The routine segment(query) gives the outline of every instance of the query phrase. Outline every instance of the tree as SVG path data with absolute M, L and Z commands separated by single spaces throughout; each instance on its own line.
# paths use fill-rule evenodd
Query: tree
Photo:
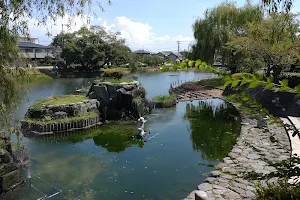
M 299 62 L 300 58 L 300 41 L 297 36 L 299 33 L 299 23 L 296 19 L 296 15 L 292 14 L 287 14 L 271 13 L 267 18 L 258 23 L 253 23 L 249 24 L 247 29 L 248 35 L 244 37 L 237 37 L 231 40 L 228 44 L 229 48 L 234 51 L 231 57 L 233 67 L 238 69 L 238 65 L 242 65 L 244 63 L 236 64 L 239 59 L 251 58 L 252 61 L 257 60 L 264 63 L 265 69 L 265 77 L 273 76 L 276 83 L 280 74 L 283 70 L 288 70 Z
M 272 12 L 276 11 L 281 10 L 288 13 L 290 11 L 293 4 L 293 0 L 261 0 L 264 5 L 269 7 L 269 11 Z
M 10 71 L 7 67 L 12 65 L 13 63 L 19 56 L 17 47 L 18 35 L 29 35 L 28 25 L 28 21 L 33 17 L 37 20 L 39 25 L 45 25 L 49 19 L 55 21 L 60 17 L 66 16 L 68 13 L 70 21 L 73 16 L 82 16 L 83 14 L 91 11 L 92 0 L 76 0 L 72 1 L 58 0 L 47 1 L 41 0 L 5 0 L 0 2 L 0 10 L 1 14 L 0 27 L 0 91 L 0 113 L 2 120 L 16 104 L 17 96 L 17 91 L 19 91 L 20 83 L 25 72 L 21 70 L 19 74 L 23 74 L 19 77 L 16 78 L 16 76 L 11 69 Z M 6 121 L 1 120 L 0 125 L 2 125 Z
M 192 53 L 193 59 L 200 59 L 206 62 L 213 64 L 215 59 L 219 59 L 224 64 L 229 53 L 222 47 L 234 36 L 240 36 L 247 35 L 246 28 L 247 23 L 252 22 L 257 22 L 262 20 L 263 14 L 262 9 L 258 6 L 254 6 L 248 2 L 244 7 L 238 8 L 232 3 L 223 3 L 217 7 L 210 10 L 206 10 L 204 18 L 196 20 L 193 26 L 194 35 L 196 42 L 192 47 Z
M 90 28 L 82 27 L 80 30 L 70 34 L 61 34 L 53 39 L 52 45 L 58 47 L 62 49 L 61 58 L 63 58 L 66 62 L 67 67 L 73 66 L 77 66 L 78 69 L 88 71 L 92 71 L 99 68 L 109 64 L 115 65 L 119 65 L 128 63 L 131 59 L 131 50 L 125 45 L 125 41 L 123 39 L 119 39 L 119 32 L 110 32 L 99 26 L 93 26 Z

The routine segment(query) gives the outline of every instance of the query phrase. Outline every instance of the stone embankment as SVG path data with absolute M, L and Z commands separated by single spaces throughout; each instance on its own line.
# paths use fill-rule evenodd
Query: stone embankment
M 90 99 L 82 102 L 67 104 L 42 106 L 42 108 L 40 109 L 29 108 L 26 114 L 26 120 L 22 121 L 21 127 L 24 133 L 28 135 L 44 135 L 51 134 L 59 132 L 80 130 L 87 129 L 101 124 L 101 119 L 99 113 L 99 102 L 95 99 Z M 42 123 L 37 120 L 42 119 L 46 116 L 51 117 L 51 120 Z M 86 118 L 81 118 L 89 113 L 95 113 L 94 115 Z
M 11 190 L 17 187 L 23 183 L 24 183 L 24 179 L 22 179 L 21 174 L 21 168 L 22 166 L 20 162 L 26 160 L 27 158 L 27 154 L 26 154 L 21 150 L 16 151 L 18 152 L 13 152 L 12 147 L 12 143 L 9 135 L 4 133 L 5 132 L 0 132 L 0 151 L 1 149 L 0 158 L 0 194 Z
M 258 127 L 258 122 L 253 116 L 246 114 L 241 114 L 241 122 L 242 120 L 241 132 L 231 152 L 216 167 L 205 180 L 205 182 L 201 184 L 184 199 L 187 200 L 198 200 L 203 199 L 207 200 L 216 199 L 222 200 L 223 199 L 251 199 L 255 198 L 255 187 L 258 182 L 264 184 L 268 181 L 261 177 L 276 171 L 274 164 L 280 162 L 289 158 L 291 154 L 291 148 L 289 138 L 284 128 L 281 126 L 267 124 L 265 127 Z M 178 96 L 178 101 L 184 101 L 200 99 L 217 98 L 222 98 L 222 91 L 197 85 L 196 83 L 190 82 L 170 89 L 170 92 L 175 92 Z
M 184 101 L 197 100 L 206 99 L 216 98 L 220 98 L 224 97 L 222 95 L 223 91 L 218 89 L 202 86 L 197 84 L 193 82 L 188 82 L 176 87 L 171 87 L 169 90 L 170 93 L 174 93 L 177 94 L 177 101 Z

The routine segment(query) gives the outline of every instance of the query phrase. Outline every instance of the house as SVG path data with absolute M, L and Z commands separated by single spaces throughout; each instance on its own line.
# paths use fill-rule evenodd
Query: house
M 152 53 L 148 51 L 142 50 L 139 50 L 132 52 L 135 53 L 139 55 L 151 55 Z
M 18 46 L 19 47 L 22 54 L 24 56 L 30 59 L 38 60 L 39 59 L 43 59 L 47 56 L 49 56 L 53 57 L 52 49 L 48 46 L 41 45 L 37 43 L 38 38 L 23 37 L 19 37 Z
M 181 54 L 175 53 L 171 51 L 162 51 L 156 54 L 156 55 L 164 58 L 173 62 L 176 62 L 176 60 L 182 61 L 183 60 L 183 56 Z

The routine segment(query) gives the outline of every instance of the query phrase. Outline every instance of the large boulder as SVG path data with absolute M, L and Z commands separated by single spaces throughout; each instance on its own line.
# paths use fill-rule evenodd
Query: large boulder
M 145 98 L 145 90 L 138 81 L 135 81 L 128 83 L 113 84 L 109 82 L 104 82 L 94 81 L 90 88 L 90 89 L 87 95 L 90 99 L 97 99 L 100 103 L 100 112 L 103 120 L 116 120 L 124 118 L 137 118 L 143 115 L 151 113 L 151 107 L 149 103 Z
M 95 99 L 90 99 L 82 102 L 66 104 L 41 106 L 43 107 L 39 109 L 36 109 L 31 107 L 27 110 L 26 117 L 26 118 L 33 119 L 42 119 L 46 117 L 44 116 L 48 116 L 52 118 L 50 119 L 62 119 L 68 117 L 78 117 L 83 115 L 88 112 L 93 112 L 97 113 L 99 112 L 98 107 L 99 109 L 100 103 Z

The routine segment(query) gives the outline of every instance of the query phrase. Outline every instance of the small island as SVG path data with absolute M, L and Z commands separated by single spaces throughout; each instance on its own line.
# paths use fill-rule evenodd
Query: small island
M 22 129 L 26 135 L 45 135 L 60 132 L 82 130 L 97 126 L 108 120 L 132 119 L 136 119 L 151 112 L 151 105 L 145 97 L 146 92 L 139 82 L 132 79 L 108 79 L 104 80 L 96 80 L 92 83 L 88 92 L 86 95 L 73 95 L 53 96 L 36 101 L 27 111 L 24 120 L 22 120 Z

